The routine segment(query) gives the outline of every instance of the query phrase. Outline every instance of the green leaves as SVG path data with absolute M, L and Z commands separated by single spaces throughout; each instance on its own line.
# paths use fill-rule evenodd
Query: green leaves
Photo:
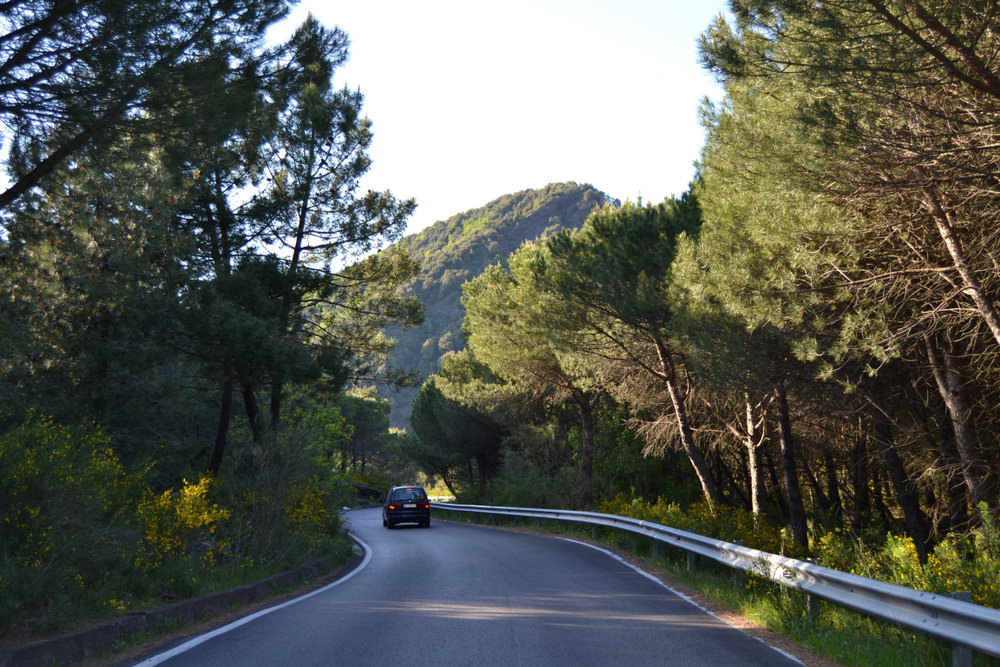
M 172 88 L 197 63 L 239 62 L 258 50 L 267 27 L 285 15 L 288 8 L 286 0 L 212 0 L 204 3 L 185 0 L 86 0 L 76 3 L 18 0 L 7 5 L 0 23 L 0 67 L 5 83 L 0 89 L 0 119 L 16 130 L 18 146 L 34 146 L 33 150 L 19 150 L 19 157 L 28 158 L 16 165 L 14 183 L 0 194 L 0 209 L 7 207 L 87 146 L 103 147 L 112 144 L 121 134 L 139 132 L 172 111 L 183 114 L 183 104 L 173 107 L 155 92 L 162 87 Z

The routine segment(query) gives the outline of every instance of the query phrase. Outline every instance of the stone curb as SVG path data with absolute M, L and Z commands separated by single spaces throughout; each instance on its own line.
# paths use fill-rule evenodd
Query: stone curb
M 276 574 L 256 582 L 159 607 L 151 610 L 131 613 L 93 628 L 21 646 L 0 650 L 0 667 L 42 667 L 75 663 L 112 652 L 119 642 L 140 633 L 171 627 L 182 627 L 224 612 L 266 599 L 281 589 L 295 586 L 308 579 L 314 579 L 334 564 L 340 556 L 328 556 L 291 570 Z M 357 565 L 360 560 L 355 554 L 340 570 L 345 573 Z

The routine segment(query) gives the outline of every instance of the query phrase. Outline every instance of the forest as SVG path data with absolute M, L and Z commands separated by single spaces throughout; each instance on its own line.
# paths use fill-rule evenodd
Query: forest
M 360 91 L 335 88 L 335 74 L 348 56 L 348 35 L 308 18 L 285 44 L 268 45 L 263 36 L 289 9 L 285 0 L 14 0 L 0 20 L 0 107 L 8 178 L 0 198 L 0 612 L 0 641 L 23 641 L 91 618 L 106 617 L 260 577 L 320 555 L 349 552 L 337 515 L 359 484 L 381 488 L 402 480 L 445 489 L 464 502 L 601 510 L 643 517 L 931 590 L 969 590 L 975 602 L 1000 607 L 999 447 L 1000 249 L 997 209 L 1000 15 L 995 2 L 738 0 L 700 38 L 701 61 L 724 85 L 725 99 L 702 106 L 706 140 L 690 190 L 661 203 L 619 202 L 582 187 L 589 214 L 581 226 L 540 216 L 534 241 L 503 249 L 485 229 L 505 216 L 460 215 L 424 234 L 448 233 L 445 248 L 471 262 L 413 285 L 421 273 L 445 266 L 442 253 L 415 251 L 430 238 L 402 238 L 415 201 L 359 188 L 373 134 Z M 413 384 L 413 373 L 393 362 L 394 335 L 420 324 L 444 286 L 461 292 L 461 339 L 437 347 L 440 365 L 415 393 L 407 431 L 392 428 L 382 388 Z
M 78 2 L 18 0 L 5 5 L 0 22 L 0 110 L 7 153 L 7 184 L 0 198 L 0 502 L 0 638 L 23 641 L 92 618 L 127 612 L 265 576 L 324 554 L 349 554 L 350 543 L 340 531 L 339 510 L 353 495 L 355 464 L 364 459 L 394 477 L 414 474 L 397 458 L 370 455 L 375 444 L 393 452 L 387 406 L 375 394 L 374 384 L 401 381 L 385 364 L 392 346 L 385 327 L 419 323 L 423 306 L 395 289 L 415 274 L 417 265 L 394 247 L 416 202 L 359 188 L 373 135 L 360 91 L 334 87 L 335 73 L 348 57 L 348 36 L 309 17 L 284 44 L 267 44 L 264 35 L 290 8 L 285 0 L 82 0 Z
M 390 425 L 402 429 L 408 428 L 412 404 L 421 383 L 437 370 L 443 353 L 463 349 L 462 323 L 465 312 L 461 304 L 462 285 L 492 264 L 504 264 L 513 251 L 525 241 L 548 235 L 564 228 L 579 229 L 594 208 L 613 200 L 590 185 L 571 183 L 552 183 L 540 188 L 527 190 L 502 196 L 484 206 L 457 214 L 446 220 L 437 222 L 417 233 L 406 236 L 396 245 L 420 263 L 419 272 L 403 286 L 403 290 L 420 301 L 424 308 L 424 321 L 416 327 L 389 326 L 386 333 L 395 341 L 391 363 L 414 372 L 416 381 L 411 386 L 384 390 L 379 393 L 390 403 Z
M 494 504 L 587 508 L 654 519 L 773 551 L 819 557 L 827 564 L 938 592 L 969 589 L 975 602 L 1000 606 L 997 472 L 1000 464 L 998 401 L 1000 254 L 997 219 L 998 17 L 996 3 L 810 2 L 731 2 L 732 16 L 709 27 L 699 41 L 703 63 L 724 85 L 725 99 L 702 107 L 707 139 L 690 190 L 663 203 L 603 206 L 578 230 L 565 230 L 517 249 L 507 267 L 493 266 L 464 285 L 466 349 L 446 356 L 413 403 L 412 428 L 422 443 L 421 464 L 466 495 Z

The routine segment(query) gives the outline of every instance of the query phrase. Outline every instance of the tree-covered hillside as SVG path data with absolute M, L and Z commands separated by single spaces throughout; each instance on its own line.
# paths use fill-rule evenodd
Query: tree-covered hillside
M 461 323 L 465 313 L 460 303 L 461 285 L 481 272 L 488 266 L 506 262 L 510 254 L 523 243 L 565 228 L 579 228 L 590 213 L 608 200 L 608 196 L 590 186 L 570 182 L 554 184 L 503 196 L 484 206 L 455 215 L 399 242 L 421 266 L 419 274 L 406 289 L 426 305 L 423 326 L 404 330 L 396 329 L 388 331 L 397 341 L 392 364 L 416 372 L 420 380 L 437 371 L 441 355 L 448 351 L 462 349 Z M 388 392 L 387 396 L 392 407 L 392 425 L 399 428 L 408 428 L 412 400 L 416 394 L 416 388 Z

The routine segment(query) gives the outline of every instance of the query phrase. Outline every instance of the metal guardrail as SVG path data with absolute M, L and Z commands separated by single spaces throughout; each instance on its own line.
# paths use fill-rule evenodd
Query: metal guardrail
M 596 526 L 608 527 L 646 536 L 661 543 L 703 556 L 733 568 L 746 571 L 839 605 L 904 626 L 991 656 L 1000 657 L 1000 611 L 940 594 L 928 593 L 835 570 L 812 563 L 770 553 L 676 529 L 654 522 L 601 513 L 542 509 L 432 503 L 432 507 L 439 510 L 573 522 Z

